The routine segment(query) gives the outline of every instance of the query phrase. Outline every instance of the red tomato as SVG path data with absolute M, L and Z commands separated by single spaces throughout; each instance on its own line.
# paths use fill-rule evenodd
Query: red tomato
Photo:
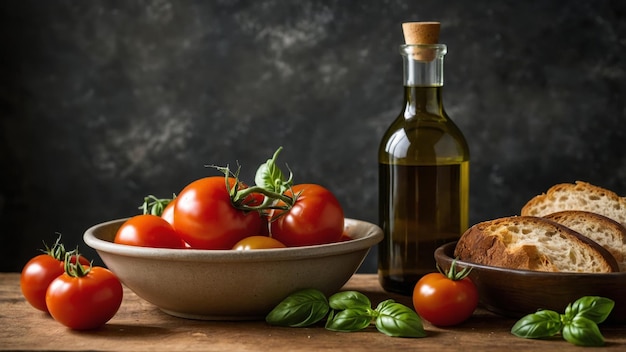
M 46 303 L 52 317 L 62 324 L 72 329 L 81 330 L 95 329 L 105 324 L 115 315 L 121 304 L 123 296 L 123 291 L 120 281 L 111 271 L 101 267 L 86 267 L 84 276 L 74 276 L 66 272 L 51 282 L 46 294 Z
M 266 236 L 262 236 L 250 236 L 243 239 L 236 243 L 233 247 L 234 250 L 251 250 L 258 249 L 281 248 L 285 248 L 285 245 L 279 241 L 273 238 Z
M 286 211 L 274 211 L 270 223 L 270 232 L 272 237 L 290 247 L 322 244 L 336 242 L 340 240 L 344 230 L 344 214 L 341 206 L 335 196 L 327 189 L 319 185 L 311 184 L 299 184 L 286 191 L 285 195 L 291 197 L 295 194 L 300 194 L 292 208 Z
M 173 226 L 174 208 L 176 199 L 173 199 L 164 209 L 161 215 L 161 217 Z M 190 248 L 189 244 L 185 242 L 185 248 Z
M 64 273 L 64 260 L 66 252 L 63 246 L 57 241 L 52 249 L 46 249 L 46 254 L 36 256 L 27 262 L 21 273 L 20 282 L 21 291 L 28 302 L 35 308 L 45 312 L 48 311 L 46 304 L 45 297 L 47 288 L 53 280 Z M 80 255 L 80 262 L 84 265 L 89 265 L 89 261 Z M 75 261 L 75 256 L 71 258 Z
M 436 326 L 450 326 L 459 324 L 467 319 L 471 316 L 478 304 L 479 299 L 477 289 L 474 284 L 467 275 L 467 272 L 455 273 L 454 264 L 447 275 L 438 272 L 425 275 L 417 282 L 414 289 L 412 298 L 414 307 L 417 313 L 424 319 Z
M 230 195 L 226 187 L 225 177 L 216 176 L 199 179 L 186 186 L 177 197 L 174 209 L 174 228 L 182 238 L 186 242 L 193 248 L 208 249 L 230 249 L 240 240 L 248 236 L 258 234 L 262 222 L 260 214 L 255 211 L 246 212 L 238 209 L 233 206 Z M 235 178 L 229 178 L 229 184 L 232 188 L 235 183 Z M 238 190 L 246 187 L 240 182 Z M 257 202 L 251 196 L 249 202 Z
M 164 209 L 161 215 L 161 217 L 173 226 L 173 218 L 174 214 L 175 200 L 177 199 L 173 199 Z
M 185 243 L 168 222 L 164 219 L 158 216 L 152 215 L 137 215 L 124 222 L 118 230 L 114 239 L 114 243 L 136 246 L 160 248 L 185 248 Z

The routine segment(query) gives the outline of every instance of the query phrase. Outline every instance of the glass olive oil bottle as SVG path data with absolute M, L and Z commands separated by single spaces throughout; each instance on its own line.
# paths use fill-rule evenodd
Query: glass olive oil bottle
M 379 210 L 380 224 L 385 236 L 378 248 L 378 274 L 381 285 L 387 291 L 410 295 L 417 281 L 425 274 L 437 270 L 434 255 L 435 249 L 441 245 L 458 239 L 468 226 L 469 188 L 469 148 L 462 133 L 445 112 L 442 100 L 443 74 L 443 60 L 448 48 L 443 44 L 418 44 L 404 44 L 400 47 L 404 68 L 404 105 L 402 111 L 384 134 L 379 149 Z

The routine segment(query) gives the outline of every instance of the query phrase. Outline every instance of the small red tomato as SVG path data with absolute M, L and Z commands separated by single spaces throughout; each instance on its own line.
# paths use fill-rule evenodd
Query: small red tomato
M 243 239 L 236 243 L 233 247 L 234 250 L 251 250 L 258 249 L 281 248 L 285 248 L 285 245 L 279 241 L 273 238 L 266 236 L 258 236 L 250 236 Z
M 55 320 L 72 329 L 79 330 L 86 330 L 98 328 L 110 320 L 117 312 L 121 304 L 123 296 L 123 290 L 120 282 L 114 274 L 105 268 L 77 265 L 71 265 L 65 264 L 66 269 L 65 273 L 53 280 L 47 290 L 46 301 L 50 314 Z
M 136 246 L 159 248 L 185 248 L 185 243 L 168 222 L 161 217 L 153 215 L 137 215 L 125 221 L 118 230 L 114 239 L 114 243 Z
M 436 326 L 451 326 L 459 324 L 469 318 L 477 307 L 479 299 L 477 288 L 468 276 L 469 270 L 465 269 L 457 274 L 455 267 L 455 262 L 453 262 L 449 272 L 445 274 L 440 272 L 427 274 L 420 279 L 415 285 L 412 298 L 414 307 L 417 313 L 424 319 Z
M 59 237 L 51 249 L 46 246 L 45 253 L 34 257 L 28 261 L 21 272 L 20 281 L 20 285 L 22 293 L 27 301 L 35 308 L 45 312 L 48 311 L 45 300 L 46 290 L 52 281 L 64 273 L 64 262 L 66 251 Z M 89 261 L 80 255 L 80 262 L 84 265 L 89 265 Z
M 344 215 L 342 207 L 336 198 L 328 189 L 316 184 L 300 184 L 295 185 L 285 192 L 285 196 L 292 197 L 297 195 L 295 204 L 289 209 L 285 211 L 277 210 L 273 212 L 270 227 L 271 236 L 290 247 L 295 246 L 317 245 L 335 242 L 339 242 L 344 230 Z

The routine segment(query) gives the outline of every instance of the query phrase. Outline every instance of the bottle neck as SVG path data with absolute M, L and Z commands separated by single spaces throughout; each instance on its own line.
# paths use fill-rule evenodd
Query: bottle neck
M 443 86 L 443 60 L 448 48 L 442 44 L 432 44 L 430 45 L 401 45 L 400 50 L 403 59 L 404 77 L 404 86 L 429 87 L 439 87 Z
M 436 44 L 432 45 L 404 45 L 399 48 L 403 58 L 405 97 L 405 116 L 409 117 L 421 112 L 438 115 L 443 115 L 442 91 L 443 83 L 443 59 L 447 49 L 445 45 L 441 44 Z

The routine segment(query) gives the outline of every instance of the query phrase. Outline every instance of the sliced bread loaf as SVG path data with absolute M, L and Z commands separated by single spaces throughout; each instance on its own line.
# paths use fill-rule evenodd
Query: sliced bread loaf
M 618 263 L 620 271 L 626 271 L 626 227 L 615 221 L 605 216 L 591 212 L 574 210 L 567 210 L 545 215 L 544 218 L 557 222 L 591 239 L 604 247 L 614 256 Z
M 534 197 L 525 204 L 521 211 L 521 216 L 543 216 L 552 213 L 565 210 L 580 210 L 592 212 L 606 216 L 626 226 L 626 198 L 622 197 L 611 191 L 582 181 L 578 181 L 574 184 L 558 184 L 552 187 L 545 193 Z
M 455 249 L 455 256 L 464 261 L 487 265 L 518 269 L 559 272 L 579 272 L 600 273 L 613 272 L 619 270 L 616 260 L 607 250 L 595 242 L 571 229 L 548 219 L 526 216 L 514 216 L 482 222 L 470 227 L 460 238 Z

